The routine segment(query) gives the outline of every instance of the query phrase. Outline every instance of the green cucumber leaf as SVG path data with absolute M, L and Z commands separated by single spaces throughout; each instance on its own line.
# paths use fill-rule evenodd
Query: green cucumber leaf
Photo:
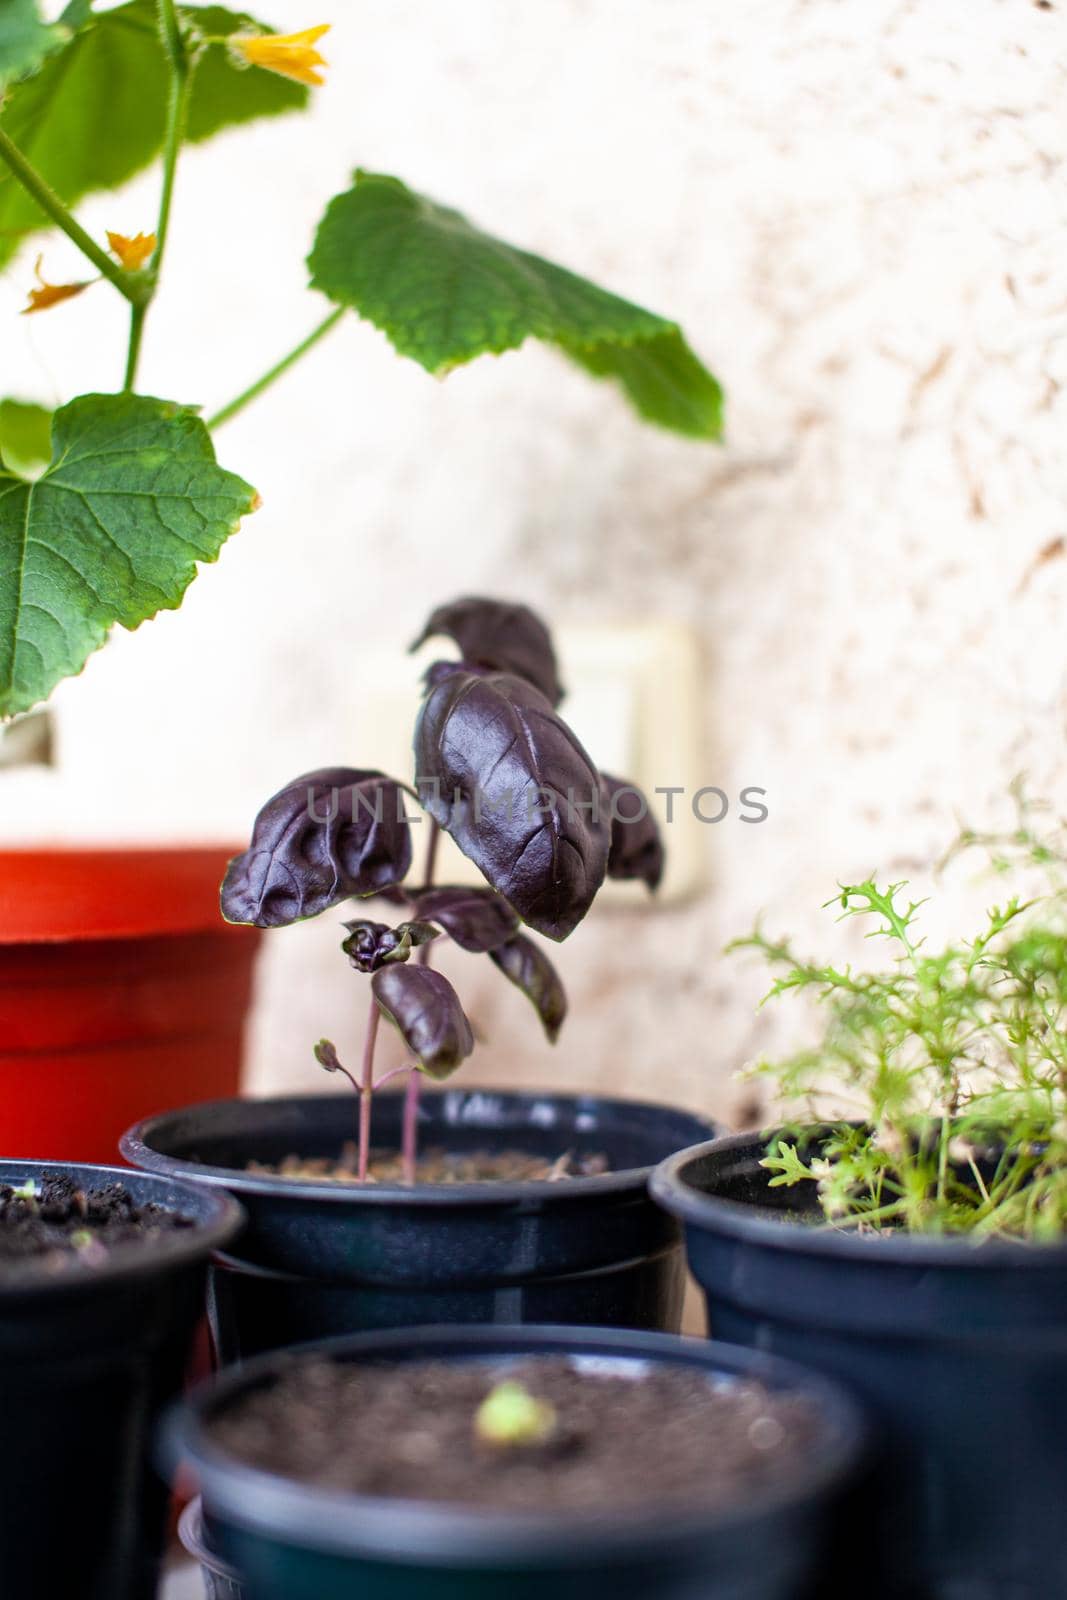
M 0 89 L 13 80 L 32 72 L 54 50 L 60 47 L 69 37 L 69 29 L 59 24 L 48 25 L 42 21 L 37 0 L 0 0 Z
M 0 465 L 23 477 L 36 475 L 50 461 L 51 453 L 52 411 L 35 403 L 7 399 L 0 402 Z
M 592 375 L 616 380 L 641 416 L 666 428 L 700 439 L 719 439 L 722 431 L 722 390 L 688 345 L 677 324 L 617 296 L 542 257 L 517 248 L 478 229 L 460 213 L 416 193 L 395 177 L 358 171 L 352 188 L 332 200 L 320 224 L 309 261 L 313 286 L 383 330 L 398 351 L 438 376 L 482 354 L 512 350 L 531 337 L 553 344 Z
M 45 699 L 60 680 L 80 672 L 90 654 L 102 645 L 115 622 L 132 629 L 161 610 L 177 608 L 201 561 L 215 561 L 223 543 L 257 502 L 251 486 L 217 466 L 209 432 L 193 410 L 159 399 L 122 394 L 81 396 L 54 413 L 49 466 L 35 482 L 0 468 L 0 717 L 8 717 Z

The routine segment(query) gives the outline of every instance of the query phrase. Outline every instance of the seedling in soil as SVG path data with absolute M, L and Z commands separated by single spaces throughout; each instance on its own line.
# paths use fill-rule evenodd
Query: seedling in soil
M 950 854 L 977 844 L 987 848 L 998 871 L 1028 879 L 1021 892 L 990 908 L 975 935 L 932 951 L 917 931 L 922 902 L 907 899 L 905 883 L 843 885 L 830 902 L 844 919 L 860 917 L 870 924 L 867 937 L 888 943 L 892 960 L 874 972 L 801 958 L 787 940 L 769 939 L 760 928 L 732 948 L 756 949 L 778 974 L 767 999 L 797 992 L 813 995 L 824 1026 L 814 1046 L 780 1061 L 758 1063 L 754 1071 L 772 1078 L 785 1101 L 804 1105 L 809 1126 L 776 1137 L 763 1162 L 771 1187 L 810 1185 L 828 1222 L 837 1228 L 863 1231 L 902 1228 L 912 1232 L 1060 1241 L 1067 1222 L 1067 828 L 1041 832 L 1034 825 L 1035 806 L 1019 797 L 1019 825 L 1005 837 L 965 833 Z M 838 1109 L 844 1100 L 856 1122 L 828 1122 L 827 1103 Z M 809 1123 L 822 1125 L 815 1139 Z
M 514 1380 L 505 1380 L 496 1385 L 486 1397 L 475 1414 L 474 1430 L 478 1440 L 495 1448 L 514 1449 L 545 1444 L 553 1438 L 558 1423 L 554 1405 L 532 1395 L 524 1385 Z
M 358 1177 L 369 1177 L 373 1096 L 390 1077 L 406 1074 L 402 1143 L 404 1180 L 414 1183 L 420 1078 L 448 1079 L 472 1052 L 475 1036 L 454 986 L 430 965 L 432 942 L 444 937 L 471 954 L 484 955 L 532 1001 L 548 1040 L 554 1044 L 567 1013 L 566 991 L 547 953 L 524 929 L 562 942 L 586 915 L 606 877 L 642 880 L 654 892 L 665 864 L 662 840 L 645 798 L 635 786 L 599 772 L 557 709 L 563 694 L 550 635 L 541 620 L 526 607 L 471 596 L 435 610 L 413 649 L 435 635 L 447 635 L 460 647 L 461 660 L 434 662 L 427 671 L 414 737 L 416 768 L 414 788 L 376 770 L 332 767 L 303 774 L 274 795 L 257 815 L 249 848 L 230 863 L 222 888 L 222 911 L 228 921 L 274 929 L 316 916 L 347 900 L 382 897 L 405 915 L 394 924 L 361 918 L 347 922 L 342 948 L 353 968 L 370 978 L 371 997 L 359 1075 L 343 1066 L 329 1039 L 314 1047 L 320 1066 L 347 1076 L 359 1101 Z M 434 885 L 438 830 L 445 829 L 487 880 L 484 888 Z M 382 1015 L 398 1029 L 409 1054 L 405 1065 L 376 1079 L 374 1063 L 379 1021 Z M 406 794 L 430 815 L 424 870 L 419 883 L 408 884 L 413 855 Z

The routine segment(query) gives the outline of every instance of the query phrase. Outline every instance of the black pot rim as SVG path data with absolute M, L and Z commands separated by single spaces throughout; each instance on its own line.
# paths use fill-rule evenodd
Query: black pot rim
M 1002 1269 L 1007 1266 L 1036 1269 L 1053 1267 L 1061 1271 L 1067 1264 L 1067 1243 L 1050 1244 L 1002 1239 L 973 1239 L 892 1232 L 873 1239 L 856 1233 L 792 1221 L 772 1208 L 721 1197 L 693 1184 L 686 1175 L 693 1165 L 709 1157 L 747 1151 L 772 1139 L 775 1129 L 720 1137 L 675 1153 L 653 1169 L 648 1186 L 654 1201 L 686 1225 L 789 1253 L 893 1265 Z
M 32 1259 L 21 1267 L 5 1268 L 0 1277 L 0 1310 L 22 1299 L 82 1294 L 128 1280 L 153 1276 L 207 1256 L 233 1238 L 245 1220 L 241 1205 L 224 1191 L 206 1193 L 204 1189 L 166 1175 L 132 1170 L 128 1167 L 45 1160 L 0 1159 L 0 1183 L 16 1184 L 51 1173 L 91 1174 L 91 1182 L 148 1185 L 159 1192 L 157 1202 L 172 1210 L 185 1208 L 196 1218 L 195 1227 L 168 1235 L 150 1250 L 123 1248 L 114 1259 L 95 1267 L 73 1262 L 57 1273 L 45 1271 Z
M 180 1543 L 187 1554 L 217 1577 L 236 1586 L 240 1581 L 240 1576 L 235 1569 L 223 1562 L 205 1543 L 203 1534 L 201 1497 L 197 1496 L 186 1504 L 179 1517 L 177 1530 Z
M 218 1167 L 164 1154 L 150 1144 L 155 1130 L 176 1115 L 192 1111 L 209 1111 L 243 1104 L 289 1106 L 312 1100 L 351 1109 L 350 1095 L 302 1095 L 231 1099 L 200 1103 L 153 1115 L 139 1122 L 123 1134 L 118 1145 L 123 1158 L 138 1169 L 224 1187 L 234 1193 L 313 1200 L 319 1203 L 347 1205 L 438 1207 L 479 1207 L 537 1202 L 541 1205 L 646 1187 L 654 1165 L 617 1170 L 597 1176 L 561 1178 L 548 1184 L 544 1180 L 490 1181 L 450 1184 L 399 1184 L 347 1185 L 328 1180 L 309 1180 L 248 1173 L 235 1168 Z M 670 1113 L 711 1128 L 707 1119 L 684 1109 L 655 1102 L 580 1094 L 521 1092 L 480 1086 L 467 1092 L 474 1096 L 481 1093 L 515 1107 L 568 1103 L 590 1109 L 609 1107 L 628 1113 Z M 500 1139 L 499 1130 L 487 1130 L 487 1141 Z M 515 1130 L 515 1142 L 519 1142 L 521 1131 Z
M 856 1402 L 833 1381 L 776 1357 L 702 1339 L 630 1330 L 535 1325 L 519 1327 L 441 1325 L 347 1335 L 261 1356 L 202 1384 L 165 1418 L 159 1455 L 168 1475 L 191 1458 L 203 1497 L 213 1515 L 280 1542 L 352 1557 L 374 1557 L 425 1565 L 454 1561 L 477 1567 L 550 1557 L 563 1551 L 576 1561 L 593 1561 L 680 1542 L 759 1522 L 793 1505 L 811 1501 L 859 1465 L 867 1448 L 868 1432 Z M 738 1504 L 722 1512 L 664 1513 L 662 1506 L 637 1514 L 528 1514 L 326 1491 L 238 1462 L 211 1442 L 203 1419 L 239 1391 L 264 1380 L 296 1359 L 344 1354 L 386 1357 L 398 1349 L 447 1356 L 444 1346 L 458 1359 L 515 1353 L 591 1354 L 644 1360 L 683 1358 L 724 1375 L 765 1380 L 771 1387 L 801 1390 L 819 1406 L 825 1433 L 802 1481 L 791 1480 L 751 1502 Z

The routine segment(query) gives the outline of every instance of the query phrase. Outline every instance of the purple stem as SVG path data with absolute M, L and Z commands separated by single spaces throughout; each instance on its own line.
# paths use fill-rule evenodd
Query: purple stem
M 359 1105 L 359 1136 L 358 1177 L 361 1182 L 367 1181 L 369 1165 L 372 1101 L 374 1088 L 373 1069 L 374 1053 L 381 1012 L 372 993 L 365 1035 L 362 1064 L 362 1080 Z
M 416 1183 L 419 1094 L 422 1074 L 414 1068 L 410 1071 L 405 1092 L 405 1099 L 403 1111 L 402 1162 L 404 1182 L 411 1185 Z
M 416 1069 L 412 1069 L 406 1086 L 403 1125 L 402 1161 L 405 1181 L 414 1185 L 416 1175 L 418 1126 L 418 1113 L 422 1074 Z M 431 818 L 426 853 L 423 879 L 426 890 L 433 886 L 440 829 L 439 824 Z M 421 965 L 430 965 L 430 942 L 418 948 L 417 959 Z
M 423 888 L 428 889 L 433 886 L 436 865 L 437 851 L 440 834 L 440 827 L 436 820 L 431 817 L 423 874 Z M 419 953 L 420 960 L 424 962 L 427 958 L 428 946 L 421 946 Z
M 393 1068 L 382 1075 L 375 1083 L 375 1091 L 379 1090 L 385 1085 L 397 1077 L 405 1075 L 414 1069 L 409 1061 Z

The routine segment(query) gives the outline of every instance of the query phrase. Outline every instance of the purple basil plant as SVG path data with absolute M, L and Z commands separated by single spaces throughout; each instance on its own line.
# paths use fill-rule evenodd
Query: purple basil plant
M 474 1049 L 474 1035 L 454 986 L 428 963 L 433 940 L 445 936 L 467 952 L 485 955 L 532 1001 L 549 1041 L 554 1043 L 568 1011 L 564 986 L 544 949 L 524 928 L 557 942 L 567 937 L 587 913 L 606 876 L 642 880 L 654 892 L 663 874 L 664 852 L 659 830 L 637 786 L 599 772 L 556 708 L 563 696 L 550 634 L 527 606 L 471 596 L 436 609 L 412 649 L 440 634 L 456 642 L 462 658 L 430 665 L 414 736 L 415 787 L 372 770 L 330 767 L 298 776 L 269 800 L 256 817 L 250 847 L 230 863 L 221 890 L 222 913 L 228 921 L 272 929 L 310 918 L 348 900 L 381 897 L 401 919 L 388 924 L 361 917 L 347 922 L 342 948 L 354 969 L 370 977 L 371 998 L 360 1074 L 349 1074 L 328 1039 L 314 1047 L 320 1066 L 350 1078 L 359 1101 L 358 1176 L 368 1176 L 373 1095 L 390 1077 L 407 1074 L 402 1151 L 405 1180 L 415 1179 L 418 1096 L 421 1078 L 447 1079 Z M 486 887 L 433 885 L 438 830 L 445 829 L 484 876 Z M 397 1028 L 409 1052 L 405 1065 L 374 1079 L 375 1042 L 382 1015 Z M 405 794 L 417 801 L 432 819 L 422 880 L 411 885 L 412 843 Z

